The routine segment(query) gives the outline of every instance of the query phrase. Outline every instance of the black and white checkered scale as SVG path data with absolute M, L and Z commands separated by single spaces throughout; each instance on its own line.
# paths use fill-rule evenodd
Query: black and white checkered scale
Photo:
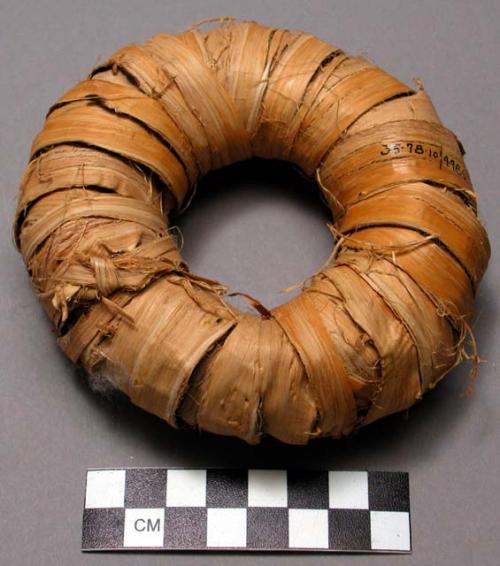
M 246 470 L 153 468 L 88 470 L 87 478 L 82 541 L 82 550 L 211 550 L 405 552 L 411 552 L 408 473 L 398 472 L 273 470 L 257 469 Z

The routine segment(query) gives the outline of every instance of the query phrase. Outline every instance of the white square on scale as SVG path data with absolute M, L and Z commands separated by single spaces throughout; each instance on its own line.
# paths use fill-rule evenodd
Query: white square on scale
M 368 473 L 365 471 L 329 471 L 329 507 L 337 509 L 369 509 L 368 492 Z
M 85 508 L 115 508 L 124 506 L 125 490 L 125 470 L 92 470 L 87 472 L 87 477 L 85 503 Z
M 127 508 L 125 511 L 124 536 L 124 547 L 144 548 L 157 547 L 163 547 L 164 543 L 164 508 L 143 509 L 137 508 Z
M 233 548 L 246 546 L 247 520 L 246 508 L 209 508 L 207 511 L 207 547 L 214 547 Z
M 284 470 L 254 470 L 248 470 L 248 503 L 249 507 L 287 507 L 287 472 Z
M 409 514 L 408 512 L 370 511 L 371 531 L 371 545 L 373 550 L 410 551 L 410 532 Z
M 329 544 L 328 537 L 328 510 L 324 509 L 294 509 L 289 509 L 289 548 L 328 548 Z
M 166 507 L 206 507 L 206 470 L 186 469 L 169 469 L 167 473 Z

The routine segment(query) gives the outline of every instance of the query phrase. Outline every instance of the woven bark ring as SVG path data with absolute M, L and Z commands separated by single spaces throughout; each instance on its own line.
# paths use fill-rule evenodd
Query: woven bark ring
M 97 380 L 125 393 L 134 403 L 177 427 L 181 422 L 215 433 L 236 436 L 255 444 L 266 433 L 288 443 L 302 444 L 315 437 L 345 435 L 386 415 L 407 409 L 463 358 L 478 359 L 475 350 L 467 351 L 474 294 L 489 260 L 488 236 L 477 217 L 476 198 L 463 158 L 464 150 L 456 136 L 442 125 L 423 87 L 410 88 L 360 56 L 352 56 L 306 33 L 265 27 L 252 22 L 224 21 L 206 33 L 197 27 L 175 36 L 160 34 L 142 44 L 125 46 L 52 105 L 42 130 L 33 142 L 30 160 L 22 177 L 14 230 L 17 242 L 39 298 L 58 331 L 58 342 L 66 355 Z M 258 314 L 239 311 L 225 300 L 225 286 L 189 272 L 168 223 L 173 214 L 188 206 L 199 178 L 207 172 L 253 156 L 291 161 L 316 182 L 333 212 L 335 245 L 328 263 L 310 278 L 300 295 L 270 311 L 254 300 Z

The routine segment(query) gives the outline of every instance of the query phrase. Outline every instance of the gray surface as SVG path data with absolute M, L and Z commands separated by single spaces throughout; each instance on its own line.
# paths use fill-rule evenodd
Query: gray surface
M 18 179 L 27 158 L 29 144 L 40 127 L 49 104 L 84 75 L 99 60 L 130 41 L 140 41 L 157 32 L 182 30 L 194 20 L 227 13 L 276 25 L 302 28 L 350 51 L 365 54 L 403 80 L 422 78 L 446 125 L 458 133 L 467 150 L 467 163 L 480 198 L 480 211 L 494 244 L 498 237 L 498 163 L 500 2 L 414 2 L 178 1 L 2 1 L 0 5 L 1 133 L 1 294 L 0 562 L 7 565 L 130 564 L 337 564 L 466 564 L 497 565 L 500 561 L 498 522 L 499 484 L 498 400 L 500 389 L 496 365 L 500 352 L 495 343 L 499 268 L 494 258 L 479 293 L 477 331 L 483 363 L 474 397 L 462 398 L 468 368 L 457 370 L 405 418 L 397 415 L 342 442 L 320 441 L 306 448 L 285 447 L 269 440 L 260 447 L 248 447 L 238 441 L 174 430 L 127 404 L 102 399 L 92 393 L 57 348 L 47 321 L 32 292 L 22 263 L 11 244 L 10 228 Z M 414 553 L 410 556 L 372 556 L 284 555 L 82 555 L 79 551 L 84 474 L 87 467 L 126 466 L 303 466 L 321 468 L 403 470 L 410 471 Z M 270 307 L 284 299 L 276 290 L 298 281 L 322 263 L 329 251 L 331 241 L 323 223 L 327 217 L 312 192 L 292 174 L 275 169 L 270 181 L 265 178 L 266 168 L 247 167 L 213 176 L 180 223 L 185 236 L 185 253 L 194 271 L 221 278 L 233 288 L 253 293 Z

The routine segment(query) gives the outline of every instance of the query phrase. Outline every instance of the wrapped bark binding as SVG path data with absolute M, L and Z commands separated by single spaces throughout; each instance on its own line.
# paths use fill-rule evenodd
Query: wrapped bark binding
M 130 397 L 133 402 L 177 427 L 182 423 L 256 444 L 266 433 L 288 443 L 303 444 L 316 437 L 345 435 L 385 415 L 407 409 L 464 358 L 479 359 L 464 348 L 470 333 L 474 294 L 487 265 L 490 251 L 487 235 L 477 216 L 476 196 L 463 159 L 463 148 L 456 136 L 442 125 L 424 89 L 412 89 L 363 58 L 352 56 L 306 33 L 266 27 L 253 22 L 224 21 L 207 33 L 195 28 L 175 36 L 159 34 L 143 44 L 124 47 L 51 106 L 44 127 L 33 143 L 30 161 L 22 177 L 14 229 L 16 240 L 40 301 L 57 328 L 59 344 L 70 359 Z M 199 178 L 206 172 L 252 156 L 288 160 L 317 182 L 332 210 L 336 244 L 328 263 L 312 277 L 299 296 L 271 311 L 259 306 L 257 314 L 240 312 L 225 300 L 226 287 L 189 271 L 169 227 L 169 215 L 188 206 Z

